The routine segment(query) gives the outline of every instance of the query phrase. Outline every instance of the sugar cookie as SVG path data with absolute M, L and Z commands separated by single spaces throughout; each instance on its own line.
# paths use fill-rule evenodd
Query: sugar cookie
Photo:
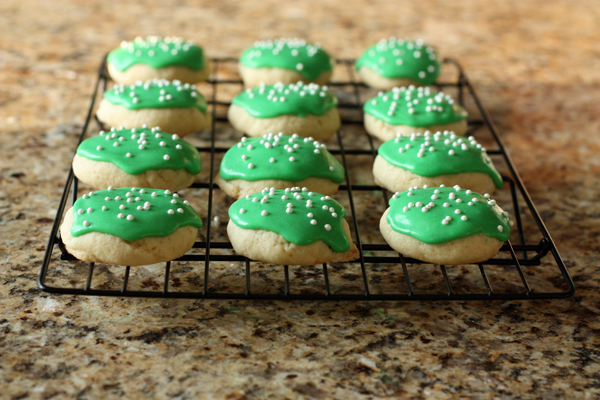
M 388 92 L 381 92 L 374 98 L 367 100 L 363 107 L 365 128 L 368 133 L 384 141 L 394 138 L 399 134 L 407 136 L 414 133 L 421 134 L 427 131 L 451 131 L 458 135 L 464 135 L 467 130 L 467 111 L 459 105 L 448 95 L 428 88 L 410 86 L 406 87 L 394 88 Z
M 145 38 L 137 37 L 134 41 L 123 41 L 120 47 L 110 52 L 107 57 L 107 68 L 110 76 L 115 82 L 130 85 L 138 81 L 145 81 L 151 79 L 179 80 L 188 83 L 193 83 L 206 80 L 210 72 L 210 65 L 205 56 L 202 48 L 190 41 L 185 41 L 181 38 L 149 36 Z
M 108 132 L 101 131 L 99 136 L 87 139 L 80 144 L 73 161 L 73 169 L 76 176 L 83 182 L 88 184 L 97 189 L 105 189 L 109 187 L 140 187 L 166 189 L 176 191 L 189 187 L 201 170 L 201 162 L 199 154 L 196 148 L 177 136 L 165 133 L 155 128 L 149 129 L 144 127 L 139 128 L 112 130 Z
M 134 128 L 146 124 L 150 126 L 159 126 L 163 131 L 184 136 L 205 129 L 211 125 L 211 115 L 207 111 L 207 103 L 203 96 L 197 91 L 195 85 L 183 84 L 179 81 L 151 80 L 143 83 L 139 82 L 131 86 L 117 85 L 111 90 L 105 92 L 96 114 L 101 122 L 109 127 L 117 127 Z
M 359 251 L 352 242 L 348 225 L 344 218 L 346 211 L 338 202 L 326 196 L 303 189 L 295 188 L 282 190 L 265 189 L 261 192 L 244 197 L 233 203 L 229 210 L 228 235 L 235 251 L 251 259 L 276 264 L 313 265 L 321 263 L 350 261 L 359 257 Z
M 277 82 L 294 83 L 299 81 L 316 83 L 322 85 L 326 84 L 331 77 L 333 66 L 333 61 L 330 55 L 321 48 L 319 44 L 311 44 L 299 39 L 279 39 L 275 40 L 256 41 L 253 46 L 245 50 L 240 59 L 240 74 L 246 87 L 255 87 L 261 83 L 272 84 Z
M 440 65 L 437 54 L 433 48 L 424 44 L 422 40 L 411 41 L 393 38 L 383 39 L 376 44 L 368 48 L 356 62 L 355 66 L 362 80 L 369 86 L 383 90 L 389 90 L 394 87 L 414 85 L 419 86 L 425 86 L 434 84 L 440 72 Z
M 306 187 L 310 190 L 327 195 L 331 195 L 337 191 L 340 183 L 344 181 L 344 168 L 329 152 L 324 145 L 310 138 L 302 138 L 297 135 L 288 136 L 268 134 L 260 138 L 243 138 L 241 142 L 229 149 L 222 160 L 219 174 L 215 180 L 219 187 L 229 195 L 237 198 L 260 191 L 266 187 L 273 187 L 277 189 L 283 189 L 295 186 Z
M 341 120 L 337 108 L 338 102 L 336 97 L 331 94 L 326 86 L 320 86 L 314 83 L 308 84 L 299 83 L 292 84 L 277 83 L 273 85 L 262 85 L 253 89 L 248 89 L 235 97 L 228 111 L 228 118 L 234 128 L 251 136 L 258 137 L 270 132 L 281 132 L 286 135 L 297 134 L 303 137 L 312 137 L 317 140 L 324 140 L 329 138 L 340 128 Z
M 72 208 L 67 211 L 60 229 L 62 240 L 70 254 L 83 261 L 133 266 L 150 264 L 172 260 L 185 254 L 193 245 L 196 239 L 198 230 L 202 225 L 200 218 L 187 201 L 182 201 L 177 194 L 157 189 L 129 188 L 121 188 L 91 192 L 78 199 Z
M 380 230 L 384 238 L 391 247 L 405 256 L 432 263 L 447 265 L 478 263 L 487 260 L 496 254 L 504 242 L 508 240 L 510 235 L 510 222 L 506 213 L 487 194 L 483 196 L 474 192 L 456 187 L 413 188 L 405 192 L 393 194 L 390 205 L 380 220 Z
M 456 185 L 480 193 L 493 193 L 496 188 L 501 188 L 503 183 L 502 179 L 485 150 L 472 136 L 468 138 L 458 137 L 452 132 L 445 131 L 432 134 L 426 131 L 424 135 L 399 136 L 384 143 L 379 147 L 373 168 L 374 179 L 377 184 L 393 192 L 401 192 L 415 186 L 438 186 L 442 185 L 451 186 Z

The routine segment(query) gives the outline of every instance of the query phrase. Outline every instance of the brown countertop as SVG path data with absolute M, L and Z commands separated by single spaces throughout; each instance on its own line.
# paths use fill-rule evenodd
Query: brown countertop
M 420 1 L 411 3 L 358 1 L 288 2 L 178 2 L 176 7 L 160 1 L 122 2 L 116 7 L 99 0 L 75 1 L 4 0 L 0 4 L 0 285 L 0 398 L 226 398 L 230 399 L 297 398 L 375 399 L 380 398 L 595 398 L 600 396 L 600 307 L 599 283 L 600 149 L 598 106 L 600 98 L 600 9 L 593 1 L 545 2 Z M 36 283 L 45 247 L 85 114 L 101 57 L 122 40 L 149 34 L 178 35 L 202 43 L 210 56 L 236 56 L 256 39 L 293 36 L 319 42 L 338 58 L 355 58 L 367 46 L 389 35 L 421 37 L 461 62 L 494 120 L 577 285 L 576 296 L 564 300 L 495 302 L 441 302 L 347 303 L 129 299 L 50 295 L 39 290 Z

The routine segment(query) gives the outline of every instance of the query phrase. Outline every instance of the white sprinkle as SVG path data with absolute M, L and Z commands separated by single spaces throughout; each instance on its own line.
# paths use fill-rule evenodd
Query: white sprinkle
M 318 222 L 314 219 L 313 219 L 309 222 L 313 225 L 316 225 L 317 223 Z
M 123 213 L 119 213 L 117 216 L 117 217 L 122 219 L 123 218 L 125 217 Z
M 249 169 L 253 169 L 254 168 L 254 164 L 253 163 L 249 163 L 248 166 Z
M 167 213 L 173 215 L 174 214 L 174 210 L 170 209 L 166 212 L 169 212 Z
M 498 227 L 497 228 L 499 232 L 503 232 L 503 226 L 502 225 L 498 225 Z
M 466 215 L 463 215 L 461 218 L 461 220 L 466 221 L 468 219 Z
M 291 157 L 290 156 L 289 161 L 294 162 L 296 160 L 295 157 Z
M 409 210 L 409 207 L 405 206 L 404 208 L 403 206 L 403 211 L 406 212 Z
M 157 192 L 152 192 L 151 196 L 154 197 L 158 196 Z
M 132 215 L 128 215 L 126 219 L 130 221 L 134 220 L 134 216 Z
M 326 231 L 330 231 L 331 229 L 331 225 L 327 224 L 325 224 L 324 227 Z
M 266 210 L 262 210 L 261 213 L 262 216 L 264 216 L 268 215 L 268 211 Z
M 163 156 L 164 160 L 169 160 L 170 158 L 170 156 L 169 155 L 165 155 Z
M 444 205 L 442 206 L 446 207 L 450 207 L 450 204 L 447 202 L 446 202 L 442 204 Z
M 182 213 L 185 211 L 181 208 L 178 208 L 177 211 L 178 213 Z
M 243 208 L 242 207 L 239 211 L 240 214 L 242 214 L 246 212 L 247 211 Z
M 107 207 L 106 206 L 102 206 L 102 210 L 105 211 L 107 210 Z
M 90 225 L 89 221 L 85 220 L 84 222 L 83 220 L 83 224 L 86 228 L 87 227 Z

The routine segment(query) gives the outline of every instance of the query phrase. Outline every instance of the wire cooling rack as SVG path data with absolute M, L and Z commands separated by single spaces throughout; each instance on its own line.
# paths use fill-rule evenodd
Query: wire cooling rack
M 58 294 L 203 299 L 348 300 L 426 300 L 542 299 L 568 297 L 574 294 L 575 287 L 552 239 L 522 182 L 489 116 L 459 64 L 455 60 L 446 59 L 438 88 L 452 95 L 469 110 L 469 133 L 488 149 L 488 153 L 503 176 L 504 187 L 493 196 L 503 208 L 509 211 L 514 222 L 510 239 L 493 259 L 478 264 L 454 266 L 434 265 L 406 257 L 393 251 L 379 234 L 378 221 L 388 205 L 389 192 L 374 184 L 371 169 L 379 142 L 366 134 L 363 127 L 363 102 L 377 93 L 357 81 L 352 60 L 338 60 L 330 89 L 339 99 L 342 126 L 337 135 L 325 144 L 346 168 L 346 181 L 334 197 L 346 207 L 353 238 L 360 251 L 360 258 L 353 262 L 315 265 L 311 267 L 272 265 L 250 260 L 234 252 L 226 234 L 227 209 L 232 202 L 213 181 L 224 152 L 241 138 L 227 122 L 226 111 L 233 97 L 244 88 L 237 72 L 237 58 L 213 58 L 213 78 L 198 86 L 212 106 L 212 129 L 185 138 L 196 145 L 203 159 L 203 172 L 195 184 L 180 194 L 189 200 L 203 218 L 204 225 L 192 250 L 182 257 L 171 262 L 139 267 L 108 265 L 77 261 L 65 248 L 59 234 L 59 226 L 65 211 L 82 193 L 73 171 L 69 172 L 39 276 L 39 287 L 44 291 Z M 101 66 L 89 109 L 79 142 L 92 130 L 94 135 L 99 128 L 93 127 L 95 105 L 101 91 L 106 89 L 109 80 L 104 61 Z

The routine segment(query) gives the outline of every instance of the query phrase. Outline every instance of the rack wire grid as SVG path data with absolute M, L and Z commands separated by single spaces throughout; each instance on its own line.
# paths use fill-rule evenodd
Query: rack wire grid
M 59 226 L 65 211 L 79 196 L 79 184 L 71 169 L 68 176 L 40 271 L 39 286 L 44 291 L 57 294 L 202 299 L 343 300 L 492 300 L 565 298 L 574 295 L 575 287 L 552 239 L 521 180 L 489 116 L 458 62 L 445 58 L 443 72 L 436 86 L 455 97 L 469 112 L 469 132 L 485 147 L 503 176 L 504 186 L 494 196 L 515 222 L 509 239 L 494 258 L 477 264 L 456 266 L 434 265 L 406 257 L 390 248 L 379 234 L 378 221 L 388 205 L 389 192 L 374 184 L 371 171 L 378 141 L 364 132 L 362 107 L 364 100 L 374 96 L 376 92 L 357 81 L 353 60 L 337 60 L 330 89 L 338 98 L 342 126 L 335 137 L 326 142 L 328 149 L 344 164 L 346 180 L 334 197 L 346 207 L 354 241 L 360 250 L 360 258 L 353 262 L 304 266 L 270 265 L 234 253 L 222 221 L 227 221 L 227 208 L 234 200 L 227 197 L 213 181 L 224 152 L 241 138 L 227 122 L 226 112 L 232 98 L 244 88 L 237 72 L 238 60 L 234 58 L 214 58 L 212 79 L 197 86 L 212 107 L 212 129 L 185 138 L 196 145 L 203 159 L 203 171 L 195 184 L 181 193 L 205 219 L 194 247 L 184 256 L 171 262 L 139 267 L 109 265 L 79 261 L 67 251 L 59 235 Z M 103 60 L 79 142 L 85 138 L 93 121 L 96 101 L 110 80 Z

